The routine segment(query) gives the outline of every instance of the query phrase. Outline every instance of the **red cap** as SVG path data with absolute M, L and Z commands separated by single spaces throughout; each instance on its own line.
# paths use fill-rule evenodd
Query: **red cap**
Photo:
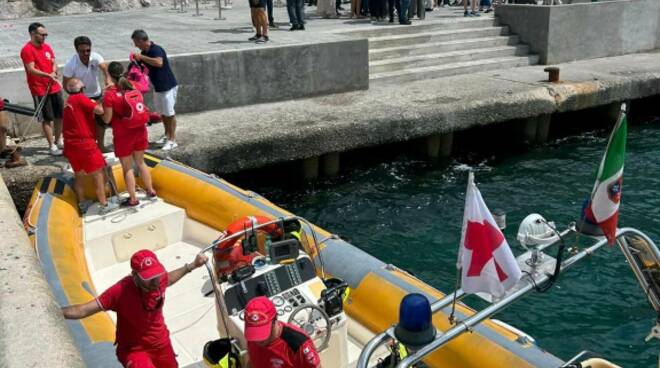
M 165 273 L 166 271 L 153 252 L 149 250 L 138 250 L 131 258 L 131 269 L 136 272 L 141 279 L 146 280 L 152 279 Z
M 272 321 L 277 317 L 277 312 L 274 305 L 271 300 L 264 296 L 256 297 L 249 301 L 245 309 L 245 337 L 247 341 L 255 341 L 255 342 L 267 340 L 270 335 L 272 326 Z

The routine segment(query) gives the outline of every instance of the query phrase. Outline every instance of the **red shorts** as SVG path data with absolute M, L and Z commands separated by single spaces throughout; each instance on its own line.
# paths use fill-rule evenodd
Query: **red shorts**
M 118 348 L 116 352 L 118 359 L 124 367 L 129 368 L 177 368 L 178 364 L 171 344 L 169 344 L 164 347 L 159 349 L 154 349 L 125 352 Z
M 115 156 L 120 158 L 130 156 L 133 152 L 146 150 L 149 147 L 147 131 L 146 127 L 140 127 L 124 131 L 118 136 L 113 136 L 113 143 L 115 152 Z
M 91 147 L 78 147 L 74 144 L 68 143 L 65 141 L 64 155 L 68 160 L 72 167 L 75 173 L 92 173 L 103 168 L 106 164 L 105 160 L 100 150 L 95 144 Z

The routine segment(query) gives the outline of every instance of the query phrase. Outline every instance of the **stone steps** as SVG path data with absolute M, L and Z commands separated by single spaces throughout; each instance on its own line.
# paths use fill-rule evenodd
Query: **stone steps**
M 436 78 L 461 74 L 465 74 L 490 70 L 505 69 L 515 67 L 531 65 L 537 64 L 539 59 L 538 55 L 528 55 L 526 56 L 514 56 L 466 61 L 430 66 L 429 66 L 370 74 L 370 85 L 372 86 L 381 83 L 400 83 L 426 79 Z
M 343 35 L 360 37 L 365 38 L 372 38 L 384 36 L 411 34 L 436 31 L 481 28 L 496 26 L 498 22 L 493 18 L 485 17 L 480 19 L 462 19 L 450 22 L 444 21 L 431 21 L 415 22 L 413 26 L 407 25 L 391 25 L 387 23 L 376 24 L 376 27 L 372 26 L 366 27 L 359 29 L 353 29 L 338 31 L 334 32 Z
M 509 29 L 505 26 L 495 26 L 495 27 L 449 30 L 445 30 L 410 34 L 382 36 L 369 38 L 369 46 L 370 50 L 400 46 L 425 43 L 450 41 L 500 36 L 505 36 L 509 34 Z
M 370 62 L 369 67 L 370 73 L 374 74 L 400 70 L 407 70 L 430 66 L 463 62 L 501 58 L 512 56 L 525 56 L 529 54 L 529 47 L 525 45 L 517 45 L 515 46 L 504 46 L 453 51 L 396 58 L 392 58 Z
M 450 41 L 425 43 L 369 50 L 369 58 L 370 62 L 393 58 L 399 58 L 407 56 L 413 56 L 472 49 L 486 48 L 510 45 L 516 45 L 520 43 L 518 35 L 510 35 L 504 36 L 488 37 L 476 39 L 456 40 Z
M 398 83 L 442 77 L 485 70 L 493 70 L 534 64 L 538 63 L 538 56 L 530 54 L 530 47 L 520 43 L 520 37 L 512 34 L 507 26 L 500 26 L 495 18 L 488 16 L 477 18 L 461 18 L 416 22 L 412 25 L 398 26 L 377 24 L 368 28 L 355 29 L 341 32 L 346 35 L 369 38 L 369 61 L 370 85 L 382 83 Z

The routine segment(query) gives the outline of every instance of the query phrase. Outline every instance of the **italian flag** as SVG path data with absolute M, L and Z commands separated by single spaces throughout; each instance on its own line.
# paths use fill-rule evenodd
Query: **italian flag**
M 609 139 L 607 148 L 599 167 L 595 184 L 591 196 L 590 203 L 587 209 L 587 215 L 592 219 L 600 226 L 608 240 L 608 244 L 614 244 L 616 237 L 616 233 L 621 195 L 626 143 L 627 137 L 626 105 L 622 103 L 620 115 Z

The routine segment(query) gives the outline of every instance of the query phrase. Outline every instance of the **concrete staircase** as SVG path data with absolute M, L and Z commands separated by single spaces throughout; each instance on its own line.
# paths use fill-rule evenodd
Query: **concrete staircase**
M 457 19 L 435 21 L 415 21 L 412 26 L 380 26 L 341 32 L 346 35 L 369 38 L 369 58 L 370 84 L 387 83 L 399 83 L 488 70 L 494 70 L 520 66 L 533 65 L 538 62 L 538 56 L 530 54 L 529 47 L 520 43 L 518 36 L 511 34 L 507 26 L 499 26 L 494 18 L 490 17 Z

